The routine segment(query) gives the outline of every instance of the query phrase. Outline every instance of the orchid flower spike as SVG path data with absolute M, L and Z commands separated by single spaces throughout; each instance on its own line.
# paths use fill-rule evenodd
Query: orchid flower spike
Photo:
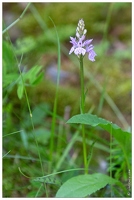
M 70 40 L 71 38 L 70 43 L 73 45 L 71 49 L 70 50 L 69 54 L 73 53 L 74 51 L 74 54 L 78 56 L 80 59 L 80 55 L 83 55 L 83 58 L 87 52 L 88 54 L 88 59 L 93 62 L 95 61 L 94 57 L 97 55 L 93 49 L 94 49 L 94 47 L 91 43 L 93 39 L 85 40 L 85 38 L 87 31 L 84 27 L 85 27 L 85 25 L 83 19 L 81 19 L 80 21 L 79 19 L 78 25 L 76 29 L 76 36 L 75 38 L 71 37 L 70 36 Z

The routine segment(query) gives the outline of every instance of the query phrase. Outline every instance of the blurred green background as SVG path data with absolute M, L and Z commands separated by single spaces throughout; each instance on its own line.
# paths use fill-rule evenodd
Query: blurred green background
M 85 55 L 84 61 L 85 79 L 85 86 L 88 90 L 86 100 L 86 112 L 90 112 L 115 123 L 125 129 L 129 130 L 131 126 L 131 44 L 131 34 L 132 30 L 131 23 L 131 3 L 51 3 L 32 3 L 22 19 L 6 33 L 3 36 L 3 135 L 9 134 L 22 130 L 21 132 L 3 138 L 3 155 L 11 151 L 3 160 L 3 197 L 23 197 L 27 196 L 31 197 L 38 186 L 34 183 L 29 184 L 26 178 L 22 176 L 18 170 L 18 167 L 22 167 L 23 171 L 27 174 L 33 176 L 40 176 L 39 167 L 39 162 L 33 158 L 37 158 L 36 148 L 33 140 L 30 119 L 25 96 L 21 92 L 20 82 L 18 82 L 19 73 L 17 59 L 19 63 L 23 53 L 21 65 L 22 72 L 27 72 L 35 66 L 41 66 L 41 73 L 39 77 L 35 75 L 35 79 L 33 82 L 33 73 L 26 77 L 26 88 L 31 107 L 33 114 L 33 120 L 38 138 L 41 153 L 44 157 L 44 168 L 47 169 L 48 156 L 49 152 L 48 147 L 51 123 L 51 117 L 55 95 L 57 72 L 57 43 L 55 31 L 50 16 L 55 24 L 57 29 L 61 45 L 61 64 L 60 85 L 58 99 L 58 106 L 57 115 L 61 121 L 65 120 L 74 115 L 79 113 L 80 90 L 79 69 L 79 62 L 75 55 L 68 55 L 71 45 L 69 42 L 70 36 L 74 37 L 77 25 L 79 19 L 83 18 L 87 32 L 87 39 L 93 38 L 94 49 L 97 54 L 95 63 L 90 62 Z M 18 18 L 25 8 L 28 3 L 3 3 L 3 29 L 10 25 L 14 21 Z M 59 121 L 57 121 L 57 130 L 59 130 Z M 104 138 L 108 140 L 109 138 L 105 133 Z M 28 156 L 33 157 L 29 160 Z M 64 163 L 63 167 L 67 166 Z

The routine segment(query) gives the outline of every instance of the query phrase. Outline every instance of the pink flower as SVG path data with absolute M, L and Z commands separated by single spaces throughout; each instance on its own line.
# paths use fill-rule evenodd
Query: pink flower
M 73 45 L 69 52 L 69 54 L 73 53 L 79 57 L 80 57 L 81 53 L 84 57 L 87 52 L 88 54 L 88 59 L 92 61 L 92 62 L 96 60 L 93 58 L 97 55 L 93 49 L 94 49 L 94 47 L 91 43 L 93 39 L 87 40 L 85 40 L 86 29 L 84 29 L 84 22 L 83 20 L 79 20 L 78 26 L 76 30 L 76 38 L 70 37 L 70 43 Z

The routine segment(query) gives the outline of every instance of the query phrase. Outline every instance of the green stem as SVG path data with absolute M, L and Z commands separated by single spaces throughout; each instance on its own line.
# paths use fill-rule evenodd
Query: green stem
M 111 123 L 111 127 L 110 138 L 110 176 L 112 179 L 112 125 Z M 111 193 L 110 191 L 111 195 L 112 198 L 112 184 L 109 186 L 111 186 L 110 190 L 111 188 Z
M 85 108 L 84 104 L 85 100 L 84 87 L 84 75 L 83 62 L 83 57 L 81 54 L 80 61 L 80 77 L 81 81 L 80 79 L 81 83 L 81 105 L 80 103 L 81 114 L 84 114 L 84 106 Z
M 84 76 L 83 61 L 83 57 L 81 54 L 80 59 L 80 72 L 81 88 L 81 99 L 80 106 L 81 114 L 84 114 L 85 100 L 84 85 Z M 85 130 L 85 126 L 86 125 L 82 124 L 82 131 L 83 147 L 83 155 L 84 159 L 85 173 L 86 175 L 88 172 L 88 167 L 87 158 L 86 143 Z
M 28 3 L 26 7 L 18 19 L 16 20 L 6 28 L 2 31 L 2 35 L 3 34 L 11 28 L 22 19 L 24 15 L 29 7 L 31 3 L 32 2 Z
M 23 56 L 22 54 L 21 59 L 21 60 L 19 64 L 18 63 L 18 67 L 20 75 L 24 89 L 24 91 L 25 95 L 28 108 L 30 116 L 31 123 L 33 131 L 33 134 L 37 149 L 40 162 L 42 173 L 44 176 L 43 164 L 42 163 L 41 154 L 40 154 L 38 142 L 36 137 L 35 130 L 33 122 L 31 109 L 30 106 L 28 97 L 24 81 L 23 76 L 21 71 L 20 66 Z
M 52 19 L 49 17 L 53 24 L 55 29 L 57 39 L 58 55 L 58 73 L 57 77 L 56 90 L 54 102 L 53 112 L 52 121 L 51 129 L 50 142 L 50 153 L 49 157 L 50 161 L 49 172 L 51 172 L 51 170 L 53 163 L 53 159 L 54 161 L 53 156 L 54 151 L 55 135 L 56 119 L 57 114 L 58 98 L 59 85 L 60 81 L 60 67 L 61 63 L 60 48 L 60 42 L 57 30 L 55 25 Z

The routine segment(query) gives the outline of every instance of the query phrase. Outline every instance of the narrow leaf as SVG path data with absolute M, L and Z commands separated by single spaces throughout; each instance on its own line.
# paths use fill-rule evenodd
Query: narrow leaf
M 19 84 L 21 85 L 18 85 L 17 92 L 18 98 L 21 99 L 22 98 L 24 89 L 23 84 Z

